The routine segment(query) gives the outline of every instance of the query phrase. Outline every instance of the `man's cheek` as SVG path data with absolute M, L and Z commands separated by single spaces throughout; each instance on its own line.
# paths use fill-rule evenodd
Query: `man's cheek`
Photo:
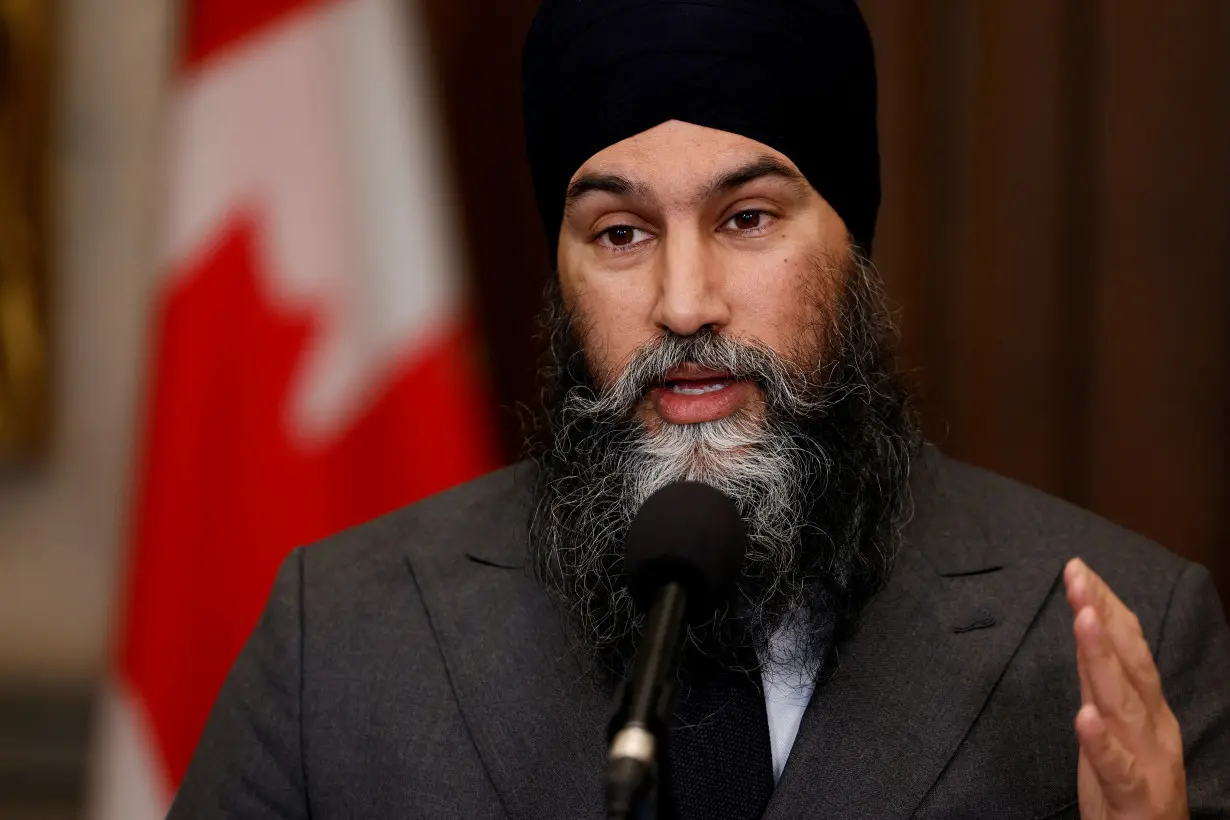
M 602 352 L 608 348 L 586 345 L 584 352 L 589 370 L 594 376 L 598 388 L 602 390 L 610 390 L 617 384 L 624 369 L 620 362 Z
M 593 332 L 582 338 L 583 349 L 590 372 L 594 374 L 600 388 L 609 389 L 620 379 L 639 351 L 652 342 L 652 338 L 647 337 L 642 341 L 619 334 L 604 334 L 600 332 Z
M 600 389 L 608 389 L 617 381 L 619 374 L 619 367 L 609 354 L 611 342 L 595 329 L 595 322 L 587 321 L 582 324 L 578 339 L 588 370 L 592 375 Z

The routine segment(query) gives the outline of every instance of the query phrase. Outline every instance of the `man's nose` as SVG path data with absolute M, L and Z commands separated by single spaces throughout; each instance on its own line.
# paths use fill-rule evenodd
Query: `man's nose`
M 701 237 L 677 231 L 667 235 L 657 263 L 658 296 L 655 308 L 654 322 L 659 326 L 682 336 L 692 335 L 707 326 L 724 327 L 730 320 L 729 306 L 724 295 L 725 274 L 720 263 Z

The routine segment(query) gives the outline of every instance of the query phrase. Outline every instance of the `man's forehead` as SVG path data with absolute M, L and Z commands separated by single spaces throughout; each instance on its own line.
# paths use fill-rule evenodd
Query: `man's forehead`
M 739 135 L 710 128 L 672 121 L 623 140 L 594 154 L 573 174 L 567 193 L 567 207 L 592 194 L 605 193 L 625 198 L 650 199 L 685 195 L 690 199 L 700 201 L 734 190 L 755 180 L 769 178 L 783 182 L 802 191 L 811 188 L 805 177 L 788 157 L 767 145 Z
M 670 120 L 619 141 L 594 153 L 574 173 L 573 178 L 589 173 L 609 173 L 627 175 L 637 168 L 685 167 L 696 170 L 712 172 L 722 165 L 732 165 L 763 156 L 773 157 L 791 167 L 795 167 L 790 158 L 768 145 L 737 133 L 675 120 Z
M 550 255 L 555 257 L 570 181 L 602 150 L 671 121 L 684 121 L 752 138 L 785 154 L 848 225 L 855 242 L 869 253 L 880 196 L 874 60 L 869 32 L 853 0 L 544 0 L 527 36 L 523 56 L 523 106 L 527 152 Z

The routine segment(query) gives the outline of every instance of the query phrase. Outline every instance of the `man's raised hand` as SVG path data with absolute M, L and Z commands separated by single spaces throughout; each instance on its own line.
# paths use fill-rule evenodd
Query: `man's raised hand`
M 1137 618 L 1094 571 L 1078 559 L 1071 559 L 1064 573 L 1068 601 L 1073 611 L 1082 704 L 1074 723 L 1080 746 L 1078 777 L 1079 804 L 1082 820 L 1183 820 L 1189 817 L 1180 728 L 1163 695 L 1160 676 Z

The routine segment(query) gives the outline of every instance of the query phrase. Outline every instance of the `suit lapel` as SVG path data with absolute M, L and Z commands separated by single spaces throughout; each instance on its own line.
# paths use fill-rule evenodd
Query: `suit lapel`
M 562 820 L 602 816 L 601 789 L 610 695 L 588 679 L 568 650 L 559 614 L 525 568 L 526 509 L 522 502 L 486 499 L 472 511 L 458 511 L 470 521 L 463 544 L 433 545 L 430 551 L 411 552 L 411 568 L 426 606 L 464 719 L 482 760 L 510 818 L 558 818 Z
M 942 456 L 928 454 L 917 461 L 912 490 L 917 507 L 890 583 L 870 605 L 855 636 L 839 646 L 839 671 L 812 697 L 783 775 L 765 816 L 769 820 L 799 817 L 906 818 L 914 812 L 974 722 L 1063 567 L 1016 563 L 1009 545 L 986 536 L 969 501 L 977 487 L 953 487 Z M 511 490 L 473 498 L 466 509 L 449 509 L 462 525 L 439 527 L 440 538 L 454 541 L 409 548 L 411 569 L 426 606 L 467 727 L 510 818 L 601 818 L 601 785 L 610 694 L 591 684 L 569 652 L 558 613 L 524 568 L 527 511 L 523 498 Z
M 1014 565 L 1006 548 L 987 539 L 974 517 L 948 482 L 943 461 L 930 455 L 920 459 L 913 489 L 918 508 L 890 583 L 870 605 L 855 636 L 840 646 L 838 673 L 826 684 L 818 687 L 804 715 L 799 734 L 765 818 L 772 820 L 800 817 L 907 818 L 916 810 L 978 715 L 1062 568 Z

